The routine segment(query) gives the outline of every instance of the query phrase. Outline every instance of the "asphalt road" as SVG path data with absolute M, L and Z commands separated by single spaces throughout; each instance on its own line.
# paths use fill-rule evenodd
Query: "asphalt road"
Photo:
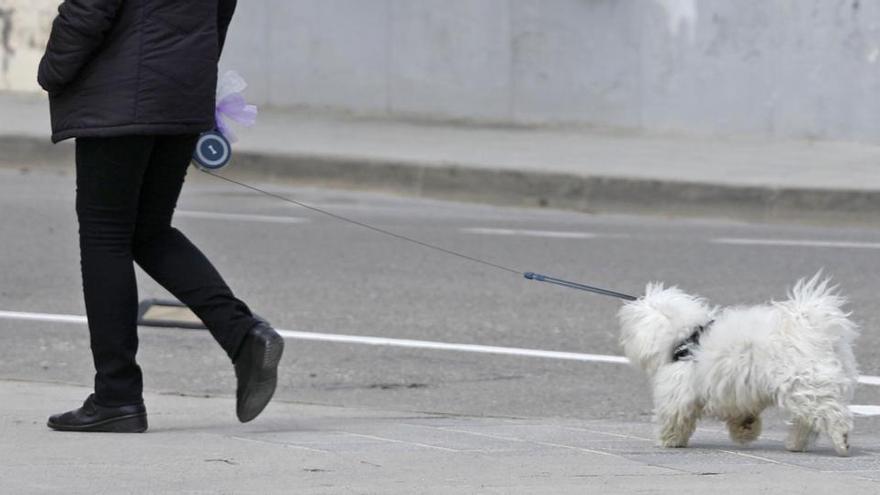
M 193 172 L 180 203 L 181 214 L 175 223 L 213 260 L 238 295 L 279 328 L 301 331 L 619 355 L 615 314 L 620 305 L 618 300 L 526 281 L 518 276 L 398 241 Z M 272 190 L 355 219 L 520 270 L 541 272 L 639 295 L 647 281 L 662 280 L 707 297 L 719 304 L 751 304 L 782 297 L 795 280 L 824 268 L 849 296 L 854 319 L 865 328 L 856 351 L 862 373 L 880 376 L 880 338 L 874 330 L 880 322 L 876 293 L 880 261 L 880 229 L 750 224 L 727 221 L 583 214 L 548 210 L 530 210 L 424 200 L 358 192 L 260 184 Z M 283 401 L 495 416 L 599 418 L 648 421 L 651 406 L 644 378 L 626 365 L 458 352 L 289 340 L 277 397 Z M 74 179 L 71 169 L 0 169 L 0 311 L 83 315 L 74 208 Z M 89 385 L 92 373 L 85 325 L 0 318 L 0 378 Z M 233 395 L 233 368 L 206 332 L 142 328 L 140 357 L 148 390 L 171 394 Z M 863 385 L 858 388 L 855 404 L 880 405 L 880 387 Z M 141 297 L 164 297 L 166 293 L 139 271 Z M 858 425 L 872 425 L 874 420 L 862 419 Z

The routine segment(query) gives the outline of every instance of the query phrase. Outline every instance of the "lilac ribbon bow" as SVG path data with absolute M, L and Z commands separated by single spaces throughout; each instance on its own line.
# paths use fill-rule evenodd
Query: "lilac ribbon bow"
M 218 88 L 216 111 L 217 130 L 231 142 L 237 142 L 237 137 L 225 119 L 230 120 L 246 127 L 252 127 L 256 122 L 258 111 L 256 106 L 247 104 L 242 93 L 247 86 L 242 77 L 233 71 L 229 71 L 221 78 Z

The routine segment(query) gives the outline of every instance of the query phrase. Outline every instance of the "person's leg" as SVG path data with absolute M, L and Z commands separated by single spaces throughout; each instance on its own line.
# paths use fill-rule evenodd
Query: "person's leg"
M 245 303 L 236 298 L 221 276 L 204 254 L 179 231 L 170 224 L 198 136 L 194 135 L 158 136 L 143 179 L 133 245 L 134 259 L 144 271 L 190 308 L 203 322 L 232 360 L 248 332 L 258 323 Z
M 167 136 L 158 138 L 144 178 L 135 235 L 134 252 L 136 262 L 150 275 L 196 313 L 205 324 L 233 361 L 237 378 L 236 413 L 241 422 L 251 421 L 261 413 L 273 396 L 277 382 L 277 370 L 284 348 L 283 338 L 265 322 L 256 319 L 245 304 L 235 297 L 220 275 L 203 254 L 180 232 L 171 226 L 172 217 L 197 140 L 197 136 Z
M 76 143 L 76 163 L 77 183 L 76 210 L 79 222 L 82 280 L 92 351 L 96 370 L 94 402 L 103 406 L 120 406 L 142 403 L 142 375 L 135 358 L 138 349 L 137 322 L 138 298 L 131 245 L 134 233 L 141 179 L 150 158 L 153 140 L 146 137 L 78 139 Z

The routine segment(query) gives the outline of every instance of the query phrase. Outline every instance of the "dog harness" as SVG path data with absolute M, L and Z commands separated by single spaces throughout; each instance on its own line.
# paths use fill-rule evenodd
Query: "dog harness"
M 704 333 L 709 329 L 714 322 L 714 319 L 703 325 L 697 326 L 689 337 L 682 341 L 679 345 L 674 348 L 671 361 L 676 362 L 683 360 L 688 360 L 693 359 L 693 349 L 698 346 L 702 335 Z

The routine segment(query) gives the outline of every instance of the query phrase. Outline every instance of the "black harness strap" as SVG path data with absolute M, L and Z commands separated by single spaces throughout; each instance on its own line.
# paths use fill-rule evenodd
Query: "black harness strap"
M 705 324 L 706 325 L 697 326 L 691 335 L 674 348 L 672 356 L 672 361 L 675 362 L 693 359 L 693 349 L 699 346 L 701 335 L 710 329 L 715 320 L 712 320 Z

